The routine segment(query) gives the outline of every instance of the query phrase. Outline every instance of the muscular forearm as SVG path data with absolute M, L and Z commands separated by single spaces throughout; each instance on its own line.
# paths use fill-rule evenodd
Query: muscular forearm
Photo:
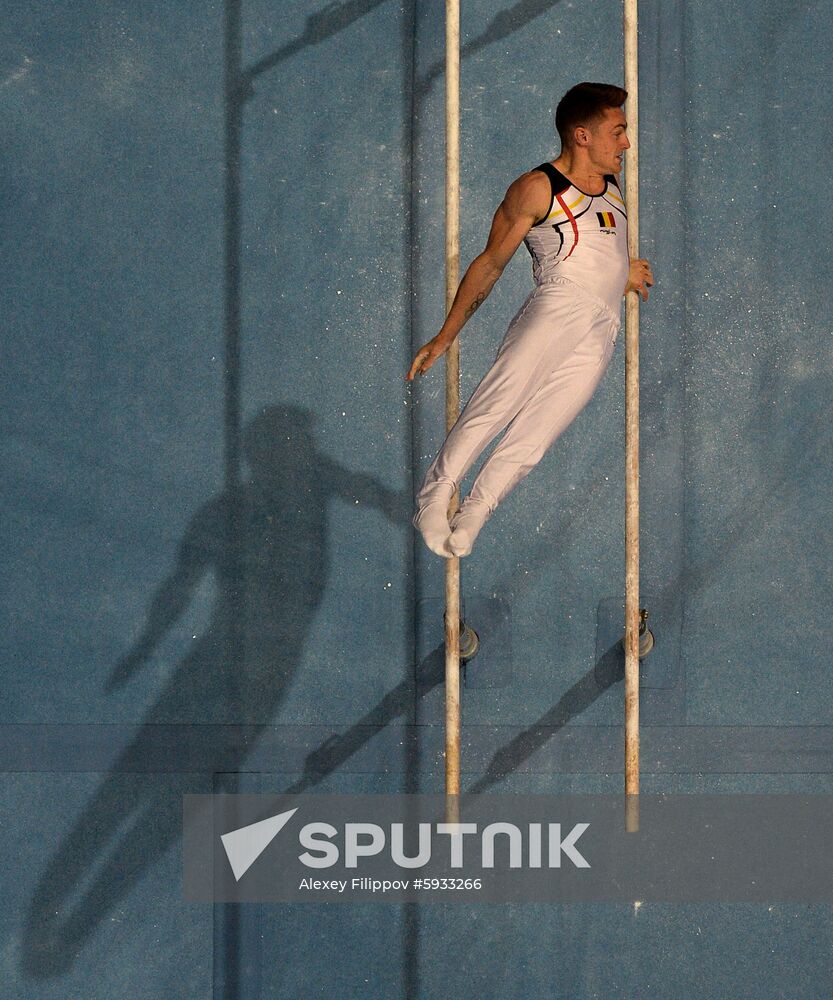
M 465 324 L 487 297 L 503 270 L 488 253 L 483 253 L 474 259 L 468 268 L 459 286 L 450 310 L 438 336 L 448 343 L 452 342 Z
M 448 350 L 464 325 L 484 301 L 537 218 L 541 218 L 549 202 L 545 200 L 551 184 L 541 171 L 524 174 L 511 185 L 494 216 L 485 250 L 470 264 L 457 291 L 450 309 L 439 333 L 418 350 L 406 377 L 410 381 L 417 375 L 425 374 Z

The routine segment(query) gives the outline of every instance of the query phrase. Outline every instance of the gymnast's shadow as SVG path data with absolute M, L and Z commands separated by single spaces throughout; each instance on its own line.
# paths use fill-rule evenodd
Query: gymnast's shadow
M 181 837 L 181 793 L 206 791 L 206 787 L 185 787 L 195 776 L 142 776 L 158 753 L 160 724 L 214 723 L 199 731 L 206 760 L 222 760 L 224 772 L 237 772 L 264 727 L 272 721 L 295 676 L 309 631 L 329 578 L 330 554 L 327 542 L 328 502 L 335 498 L 370 505 L 396 524 L 407 524 L 410 496 L 389 490 L 371 476 L 350 471 L 316 449 L 311 414 L 299 407 L 271 406 L 252 419 L 243 431 L 243 451 L 251 472 L 231 493 L 227 490 L 202 506 L 188 524 L 171 574 L 156 588 L 142 634 L 113 670 L 107 685 L 109 691 L 124 685 L 144 665 L 188 605 L 206 574 L 214 574 L 216 595 L 211 621 L 175 668 L 132 743 L 126 747 L 41 876 L 28 911 L 22 942 L 22 965 L 27 976 L 42 979 L 66 972 L 90 935 L 158 859 Z

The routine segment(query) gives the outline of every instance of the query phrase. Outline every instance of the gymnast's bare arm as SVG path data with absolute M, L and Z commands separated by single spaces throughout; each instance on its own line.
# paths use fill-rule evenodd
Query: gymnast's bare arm
M 529 171 L 511 184 L 495 214 L 485 249 L 469 266 L 460 284 L 448 315 L 439 333 L 417 351 L 407 377 L 411 381 L 416 374 L 424 374 L 447 350 L 465 324 L 486 298 L 531 227 L 549 212 L 551 197 L 550 179 L 541 171 Z

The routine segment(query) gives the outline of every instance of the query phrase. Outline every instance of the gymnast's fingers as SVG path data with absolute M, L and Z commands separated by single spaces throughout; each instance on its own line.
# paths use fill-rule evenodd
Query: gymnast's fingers
M 417 373 L 422 373 L 426 370 L 425 361 L 429 354 L 428 347 L 423 347 L 417 352 L 410 369 L 406 377 L 408 381 L 412 380 Z

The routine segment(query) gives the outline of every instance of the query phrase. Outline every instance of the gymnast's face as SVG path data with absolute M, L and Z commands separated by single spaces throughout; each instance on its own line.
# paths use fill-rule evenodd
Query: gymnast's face
M 576 130 L 584 133 L 584 146 L 593 165 L 602 173 L 619 173 L 622 167 L 624 151 L 631 146 L 626 133 L 627 123 L 623 110 L 619 108 L 605 108 L 602 117 L 596 119 L 584 129 Z

